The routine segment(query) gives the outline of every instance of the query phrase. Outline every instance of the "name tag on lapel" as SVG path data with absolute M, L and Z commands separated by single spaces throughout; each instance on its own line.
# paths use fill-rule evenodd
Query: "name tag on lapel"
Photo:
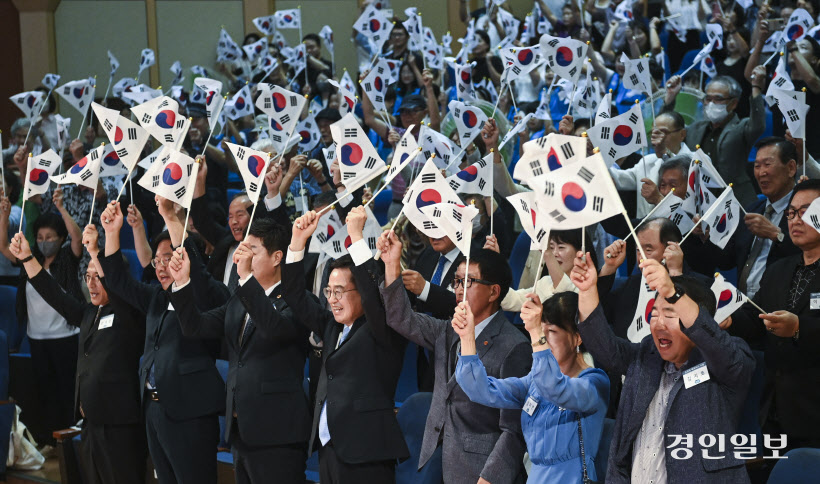
M 114 314 L 112 314 L 101 318 L 99 322 L 98 329 L 100 330 L 112 327 L 114 319 Z
M 709 380 L 710 376 L 705 362 L 703 362 L 685 371 L 683 375 L 685 388 L 688 389 L 694 386 Z
M 522 410 L 530 416 L 532 416 L 534 413 L 538 405 L 538 402 L 531 396 L 529 396 L 522 409 Z
M 820 309 L 820 293 L 811 293 L 810 297 L 810 308 L 811 310 L 815 310 Z

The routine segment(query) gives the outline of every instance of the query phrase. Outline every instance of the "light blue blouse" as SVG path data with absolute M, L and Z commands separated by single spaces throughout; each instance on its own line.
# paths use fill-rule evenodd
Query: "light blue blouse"
M 472 401 L 494 408 L 509 409 L 522 409 L 530 397 L 538 404 L 530 415 L 522 410 L 521 417 L 522 430 L 533 466 L 527 483 L 581 483 L 583 479 L 578 430 L 578 419 L 581 415 L 588 479 L 599 480 L 594 465 L 598 452 L 609 396 L 609 379 L 604 371 L 594 368 L 585 369 L 576 379 L 562 375 L 557 361 L 550 350 L 533 353 L 533 365 L 529 374 L 522 378 L 515 377 L 503 379 L 488 377 L 485 369 L 477 355 L 466 355 L 459 358 L 455 376 L 460 386 Z

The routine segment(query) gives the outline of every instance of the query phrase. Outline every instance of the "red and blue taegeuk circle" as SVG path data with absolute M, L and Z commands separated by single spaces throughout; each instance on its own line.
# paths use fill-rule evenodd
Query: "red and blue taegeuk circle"
M 113 150 L 103 157 L 103 163 L 108 166 L 114 167 L 115 166 L 120 162 L 120 159 L 116 151 L 113 151 Z
M 211 91 L 213 90 L 209 91 L 208 92 L 206 96 L 206 104 L 209 105 L 210 105 L 214 96 L 215 94 L 216 96 L 216 91 Z
M 557 48 L 556 55 L 556 63 L 562 67 L 566 67 L 570 65 L 574 60 L 574 56 L 572 51 L 569 47 L 564 46 Z
M 374 87 L 377 91 L 381 92 L 384 86 L 383 81 L 381 77 L 376 76 L 374 79 L 373 83 Z
M 550 148 L 547 158 L 548 168 L 553 171 L 562 167 L 563 166 L 554 148 Z
M 368 26 L 371 32 L 378 32 L 381 28 L 381 24 L 378 19 L 374 19 L 369 20 Z
M 276 92 L 272 94 L 274 108 L 276 112 L 280 112 L 287 108 L 287 100 L 283 94 Z
M 442 202 L 442 198 L 440 193 L 434 189 L 425 189 L 419 193 L 416 199 L 416 205 L 418 209 L 431 205 Z
M 614 130 L 613 137 L 613 141 L 616 145 L 620 146 L 624 146 L 628 144 L 632 141 L 633 136 L 633 132 L 632 128 L 627 125 L 620 125 Z
M 467 128 L 473 128 L 477 126 L 478 120 L 476 113 L 471 110 L 465 110 L 462 115 L 462 121 Z
M 586 207 L 587 199 L 584 189 L 576 183 L 572 182 L 568 182 L 563 185 L 561 194 L 563 202 L 566 208 L 574 212 L 580 212 Z
M 517 56 L 519 64 L 523 65 L 527 65 L 531 63 L 535 57 L 531 49 L 526 49 L 519 51 Z
M 160 127 L 165 129 L 169 129 L 173 128 L 175 123 L 176 113 L 172 110 L 162 110 L 156 117 L 156 124 Z
M 716 224 L 715 228 L 719 233 L 723 233 L 726 230 L 727 226 L 727 214 L 725 213 L 723 214 L 722 214 L 717 224 Z
M 252 175 L 255 177 L 259 177 L 262 173 L 264 166 L 265 162 L 261 156 L 255 155 L 250 155 L 247 160 L 247 166 L 250 173 Z
M 275 120 L 272 119 L 270 122 L 271 129 L 275 131 L 279 132 L 283 131 L 283 127 Z
M 70 168 L 69 172 L 73 174 L 76 174 L 81 172 L 86 166 L 88 162 L 88 161 L 87 157 L 84 157 L 76 163 Z
M 361 162 L 363 158 L 363 152 L 362 147 L 355 143 L 348 143 L 343 145 L 340 151 L 341 155 L 340 159 L 343 164 L 347 166 L 354 166 Z
M 801 38 L 804 34 L 804 29 L 802 25 L 796 24 L 788 28 L 787 36 L 789 40 L 797 40 Z
M 300 138 L 301 136 L 300 143 L 301 144 L 306 144 L 310 142 L 312 138 L 310 132 L 306 130 L 301 130 L 299 133 Z
M 463 171 L 458 172 L 457 177 L 462 180 L 466 182 L 472 182 L 476 180 L 478 176 L 478 170 L 476 166 L 472 165 L 467 167 Z
M 32 108 L 36 101 L 36 97 L 32 95 L 29 95 L 26 99 L 26 103 L 29 108 Z
M 332 225 L 328 225 L 327 228 L 327 237 L 329 238 L 335 235 L 335 230 Z
M 646 324 L 650 324 L 652 315 L 652 311 L 654 307 L 655 301 L 655 299 L 650 299 L 647 303 L 644 314 L 645 318 Z
M 461 78 L 462 82 L 467 83 L 471 82 L 471 73 L 465 70 L 461 70 Z
M 718 299 L 717 305 L 717 309 L 721 309 L 731 303 L 734 297 L 731 290 L 726 289 L 721 292 Z
M 182 168 L 176 163 L 170 162 L 165 168 L 163 172 L 162 179 L 163 183 L 167 185 L 173 185 L 177 183 L 181 180 L 182 176 Z
M 36 168 L 33 168 L 29 175 L 29 181 L 34 184 L 40 186 L 46 183 L 49 179 L 48 173 L 44 170 Z
M 344 245 L 345 249 L 350 249 L 348 248 L 352 245 L 352 241 L 350 236 L 349 235 L 345 238 L 344 243 Z
M 244 109 L 246 104 L 244 98 L 245 97 L 239 96 L 234 100 L 234 104 L 235 108 L 240 110 Z
M 85 87 L 81 87 L 79 88 L 74 88 L 72 92 L 73 92 L 74 97 L 78 99 L 81 99 L 85 91 Z
M 114 144 L 118 144 L 122 142 L 123 138 L 123 133 L 121 128 L 117 127 L 115 128 L 114 137 Z

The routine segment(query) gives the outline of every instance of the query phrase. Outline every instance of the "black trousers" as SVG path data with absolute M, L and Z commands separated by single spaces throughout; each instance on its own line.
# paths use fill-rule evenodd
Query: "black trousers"
M 79 336 L 75 335 L 70 337 L 42 340 L 30 339 L 31 357 L 32 364 L 35 375 L 38 398 L 43 402 L 45 414 L 44 418 L 48 434 L 43 436 L 35 436 L 41 443 L 53 443 L 52 431 L 64 429 L 74 424 L 74 392 Z
M 381 461 L 359 464 L 348 464 L 341 461 L 336 454 L 332 441 L 319 449 L 320 480 L 322 484 L 351 484 L 370 483 L 395 484 L 395 461 Z
M 238 424 L 234 420 L 229 441 L 234 462 L 234 469 L 237 484 L 266 484 L 274 481 L 278 484 L 304 484 L 305 480 L 306 457 L 307 443 L 277 446 L 250 446 L 244 443 L 238 431 Z
M 85 484 L 144 484 L 146 467 L 147 447 L 144 427 L 141 423 L 117 425 L 95 424 L 85 421 L 82 429 L 81 462 Z
M 174 420 L 167 415 L 159 402 L 153 401 L 146 397 L 144 408 L 148 447 L 154 466 L 159 484 L 217 484 L 217 467 L 216 458 L 219 428 L 217 415 L 212 415 L 183 420 Z

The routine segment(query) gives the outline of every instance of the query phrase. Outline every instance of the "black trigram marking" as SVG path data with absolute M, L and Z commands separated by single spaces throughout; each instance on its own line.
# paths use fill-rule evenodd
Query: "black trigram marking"
M 343 137 L 346 138 L 352 138 L 356 137 L 357 133 L 357 129 L 355 128 L 345 128 L 343 133 Z
M 364 88 L 366 92 L 371 92 L 373 88 L 372 87 L 370 82 L 366 82 L 368 83 L 365 83 Z
M 456 234 L 456 238 L 457 242 L 461 242 L 463 238 L 463 233 L 460 231 L 459 230 Z
M 290 119 L 289 114 L 285 114 L 280 118 L 280 122 L 283 126 L 284 125 L 290 122 Z
M 546 235 L 546 231 L 542 229 L 539 229 L 535 236 L 536 240 L 540 243 Z
M 436 179 L 435 174 L 436 173 L 428 173 L 422 175 L 422 183 L 434 183 Z
M 145 113 L 141 119 L 141 122 L 144 124 L 150 123 L 152 121 L 152 117 L 150 114 L 146 113 Z
M 254 182 L 251 182 L 249 185 L 249 191 L 255 193 L 259 188 L 258 184 Z
M 92 173 L 89 171 L 91 170 L 85 170 L 80 176 L 80 178 L 84 181 L 85 181 L 92 176 Z
M 184 123 L 184 119 L 181 119 L 176 122 L 176 128 L 179 129 L 183 127 Z
M 186 191 L 186 187 L 182 186 L 184 187 L 181 187 L 175 191 L 174 192 L 175 196 L 179 199 L 180 199 L 185 195 Z
M 64 93 L 65 95 L 69 95 L 71 92 L 71 88 L 68 86 L 67 85 L 64 89 Z M 22 102 L 23 100 L 21 97 L 19 102 L 23 103 Z
M 676 225 L 680 225 L 683 219 L 683 215 L 679 213 L 674 213 L 668 218 Z
M 433 222 L 429 221 L 424 221 L 423 224 L 423 228 L 427 230 L 433 230 L 439 228 Z
M 604 200 L 603 198 L 598 196 L 594 196 L 593 199 L 593 210 L 597 212 L 602 212 L 603 210 L 603 204 Z
M 639 129 L 636 133 L 635 143 L 639 145 L 643 144 L 642 143 L 641 131 Z
M 434 208 L 433 213 L 432 211 L 432 216 L 436 218 L 440 218 L 442 214 L 441 210 L 438 208 Z
M 743 294 L 739 291 L 737 291 L 736 294 L 735 298 L 735 302 L 738 303 L 742 302 L 743 298 Z
M 93 150 L 89 155 L 91 161 L 95 161 L 98 157 L 99 159 L 99 151 L 97 150 Z
M 519 67 L 514 65 L 511 69 L 512 72 L 516 75 L 520 74 L 521 70 Z
M 638 316 L 635 321 L 637 330 L 640 331 L 643 325 L 643 316 Z
M 479 166 L 483 168 L 486 167 L 487 163 L 485 159 L 483 158 L 481 158 L 477 163 Z
M 812 224 L 815 228 L 816 229 L 820 230 L 820 218 L 816 215 L 810 215 L 810 219 Z
M 52 161 L 41 158 L 38 162 L 39 165 L 45 167 L 49 167 L 51 166 L 51 162 Z
M 152 178 L 152 188 L 156 188 L 159 185 L 160 181 L 160 176 L 158 175 L 154 175 Z
M 341 242 L 338 240 L 334 240 L 332 245 L 334 253 L 335 252 L 341 252 Z
M 377 239 L 374 237 L 369 237 L 367 240 L 368 244 L 368 248 L 369 247 L 371 251 L 376 249 L 376 245 Z
M 607 126 L 603 126 L 601 130 L 601 139 L 606 140 L 610 139 L 610 132 L 611 128 Z
M 529 209 L 528 205 L 523 199 L 519 199 L 520 204 L 523 211 L 525 213 L 529 214 Z
M 237 158 L 241 159 L 239 160 L 244 160 L 245 154 L 245 152 L 243 148 L 238 148 L 237 151 Z
M 538 143 L 539 147 L 543 149 L 545 146 L 547 139 L 546 137 L 542 137 L 537 140 L 537 145 Z
M 545 184 L 544 195 L 552 197 L 554 194 L 554 189 L 555 187 L 554 182 L 550 181 L 546 181 Z
M 800 117 L 794 109 L 789 109 L 791 110 L 787 111 L 787 115 L 792 122 L 798 121 Z
M 282 141 L 282 139 L 281 135 L 275 134 L 274 134 L 270 137 L 277 143 Z
M 643 64 L 639 62 L 638 64 L 637 62 L 637 69 L 639 73 L 642 73 L 644 69 Z
M 128 128 L 127 131 L 127 136 L 129 140 L 133 140 L 137 139 L 137 132 L 136 128 Z
M 570 142 L 566 143 L 564 143 L 560 148 L 563 154 L 566 159 L 572 158 L 575 154 Z
M 457 222 L 461 223 L 463 218 L 461 212 L 455 209 L 453 209 L 452 214 L 453 218 L 455 218 Z
M 780 77 L 774 81 L 775 85 L 778 87 L 782 87 L 786 82 L 786 81 L 785 77 Z
M 349 173 L 349 172 L 343 174 L 343 178 L 344 180 L 348 180 L 352 178 L 355 178 L 356 174 L 354 173 Z
M 266 97 L 264 100 L 264 107 L 265 109 L 269 109 L 272 107 L 271 103 L 271 99 L 270 97 Z
M 542 174 L 543 174 L 543 169 L 542 169 L 540 161 L 536 160 L 529 162 L 530 168 L 534 176 L 538 176 Z
M 585 167 L 581 167 L 579 171 L 578 172 L 578 176 L 580 177 L 588 183 L 590 183 L 593 178 L 594 178 L 595 174 L 593 173 Z
M 478 183 L 480 191 L 481 190 L 483 190 L 486 185 L 485 180 L 482 178 L 480 178 Z
M 707 184 L 711 181 L 711 177 L 708 175 L 704 174 L 701 176 L 701 180 L 706 184 Z
M 574 77 L 577 71 L 577 67 L 573 67 L 569 72 L 570 77 Z
M 562 215 L 560 211 L 559 210 L 555 210 L 548 214 L 556 220 L 556 221 L 560 223 L 567 219 L 566 218 L 566 217 Z
M 456 181 L 455 179 L 449 181 L 449 186 L 454 190 L 458 190 L 459 187 L 460 189 L 460 182 Z
M 125 148 L 120 148 L 122 149 L 116 150 L 116 152 L 119 158 L 123 158 L 127 156 L 128 154 L 128 150 Z
M 549 46 L 554 48 L 559 44 L 559 40 L 557 39 L 552 39 L 548 44 Z
M 169 104 L 168 100 L 163 100 L 158 106 L 159 108 L 163 108 L 168 106 Z
M 293 107 L 297 106 L 298 98 L 295 96 L 290 96 L 290 105 Z
M 384 102 L 384 100 L 383 96 L 379 95 L 376 95 L 375 98 L 375 102 L 380 103 Z
M 634 86 L 638 84 L 638 78 L 636 74 L 632 74 L 630 77 L 630 80 Z
M 614 147 L 612 149 L 611 147 L 608 153 L 608 154 L 611 158 L 615 158 L 617 152 Z
M 638 119 L 638 115 L 636 113 L 632 113 L 628 119 L 632 124 L 633 124 L 637 123 Z
M 104 127 L 106 131 L 110 131 L 114 127 L 112 123 L 111 123 L 109 119 L 106 119 L 103 124 Z
M 165 142 L 170 143 L 174 142 L 174 138 L 173 135 L 169 134 L 165 134 L 164 137 Z

